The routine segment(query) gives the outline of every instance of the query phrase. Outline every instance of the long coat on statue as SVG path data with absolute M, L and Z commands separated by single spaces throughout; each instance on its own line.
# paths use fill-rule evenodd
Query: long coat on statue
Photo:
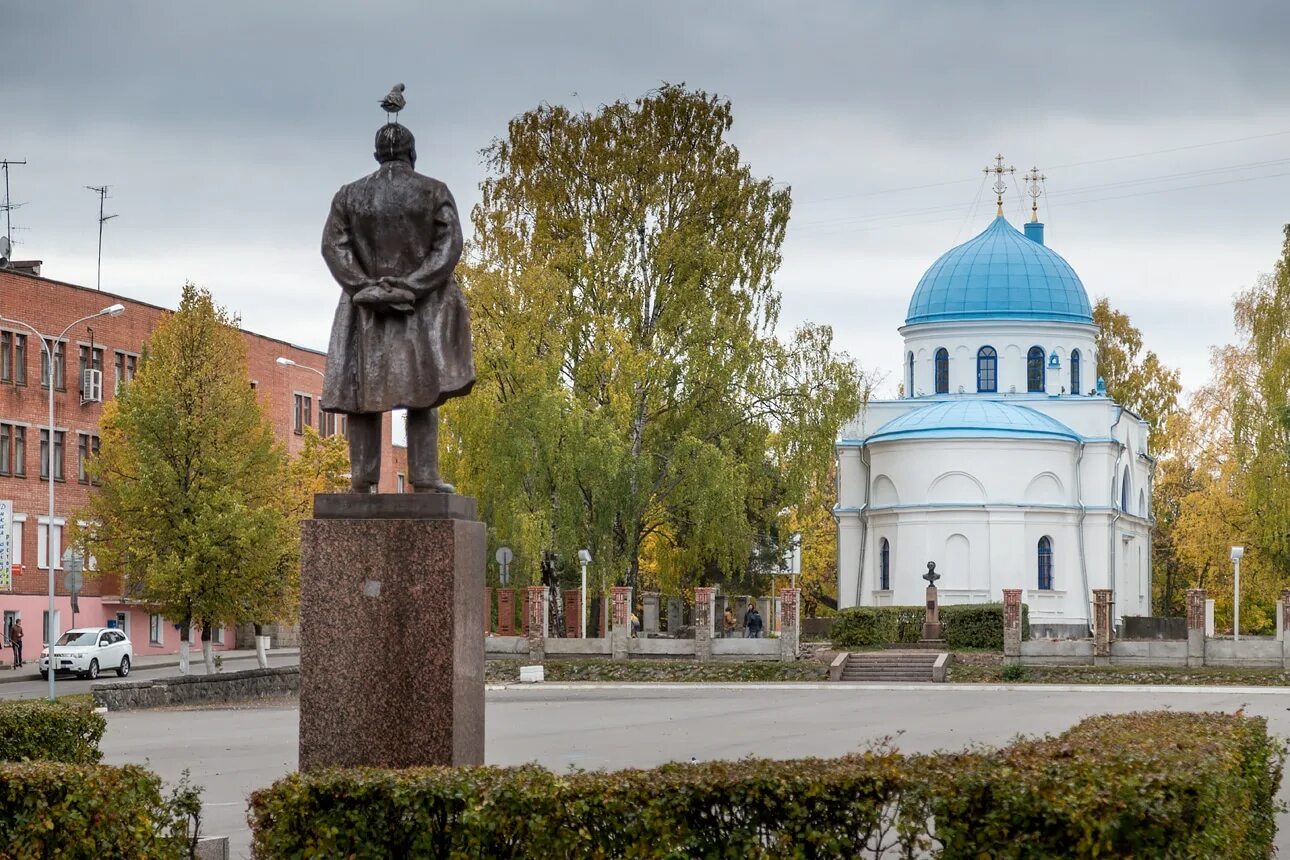
M 353 414 L 385 412 L 398 407 L 417 408 L 437 407 L 450 398 L 468 394 L 475 380 L 468 311 L 453 273 L 462 251 L 462 232 L 453 196 L 442 182 L 416 173 L 408 163 L 390 160 L 370 175 L 341 188 L 334 197 L 322 240 L 322 255 L 343 292 L 333 321 L 321 405 L 325 411 Z M 353 295 L 383 277 L 399 278 L 416 294 L 411 314 L 353 303 Z

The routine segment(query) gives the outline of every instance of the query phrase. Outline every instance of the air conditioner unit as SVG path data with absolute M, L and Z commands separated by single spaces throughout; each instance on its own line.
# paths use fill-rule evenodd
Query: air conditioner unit
M 102 389 L 102 370 L 88 369 L 82 372 L 81 389 L 81 399 L 82 405 L 92 402 L 101 402 L 103 398 Z

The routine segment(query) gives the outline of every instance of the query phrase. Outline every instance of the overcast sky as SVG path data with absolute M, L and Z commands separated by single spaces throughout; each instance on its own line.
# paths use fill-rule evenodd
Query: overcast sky
M 1021 172 L 1035 164 L 1048 175 L 1047 242 L 1072 263 L 1090 293 L 1128 312 L 1166 363 L 1182 368 L 1189 389 L 1208 378 L 1208 347 L 1231 338 L 1230 297 L 1273 266 L 1290 213 L 1290 2 L 999 3 L 501 2 L 86 2 L 5 3 L 0 9 L 3 73 L 0 157 L 29 159 L 12 171 L 16 257 L 43 259 L 48 277 L 93 286 L 98 202 L 85 185 L 110 185 L 103 265 L 103 288 L 172 307 L 186 278 L 208 287 L 254 331 L 324 348 L 337 290 L 317 254 L 321 227 L 335 188 L 373 169 L 370 139 L 385 116 L 375 104 L 396 80 L 407 83 L 406 124 L 418 135 L 419 169 L 447 181 L 464 212 L 475 203 L 482 172 L 477 152 L 505 130 L 508 119 L 544 101 L 585 107 L 638 96 L 664 81 L 682 82 L 727 96 L 735 103 L 732 138 L 756 173 L 792 185 L 794 206 L 779 280 L 786 328 L 805 319 L 830 322 L 841 347 L 888 378 L 882 392 L 894 393 L 900 359 L 899 326 L 919 276 L 941 253 L 987 226 L 994 207 L 982 189 L 982 169 L 998 151 Z M 1027 205 L 1010 189 L 1007 213 L 1019 225 Z

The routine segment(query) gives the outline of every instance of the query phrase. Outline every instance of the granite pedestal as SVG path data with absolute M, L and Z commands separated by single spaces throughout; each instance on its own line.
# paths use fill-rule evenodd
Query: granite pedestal
M 407 767 L 429 765 L 481 765 L 484 760 L 484 652 L 482 642 L 486 529 L 476 518 L 475 499 L 447 494 L 328 494 L 315 496 L 314 518 L 303 523 L 301 554 L 301 635 L 299 765 L 302 771 L 331 766 Z

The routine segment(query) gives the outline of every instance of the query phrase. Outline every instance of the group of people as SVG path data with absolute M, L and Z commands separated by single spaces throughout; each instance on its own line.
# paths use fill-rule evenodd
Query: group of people
M 761 638 L 764 627 L 764 621 L 755 603 L 750 603 L 744 614 L 742 626 L 744 638 Z M 728 606 L 725 611 L 723 618 L 723 630 L 725 638 L 734 638 L 737 620 L 733 610 Z
M 13 656 L 14 669 L 20 668 L 24 665 L 23 654 L 23 639 L 24 633 L 20 620 L 15 618 L 8 628 L 7 637 L 12 648 Z

